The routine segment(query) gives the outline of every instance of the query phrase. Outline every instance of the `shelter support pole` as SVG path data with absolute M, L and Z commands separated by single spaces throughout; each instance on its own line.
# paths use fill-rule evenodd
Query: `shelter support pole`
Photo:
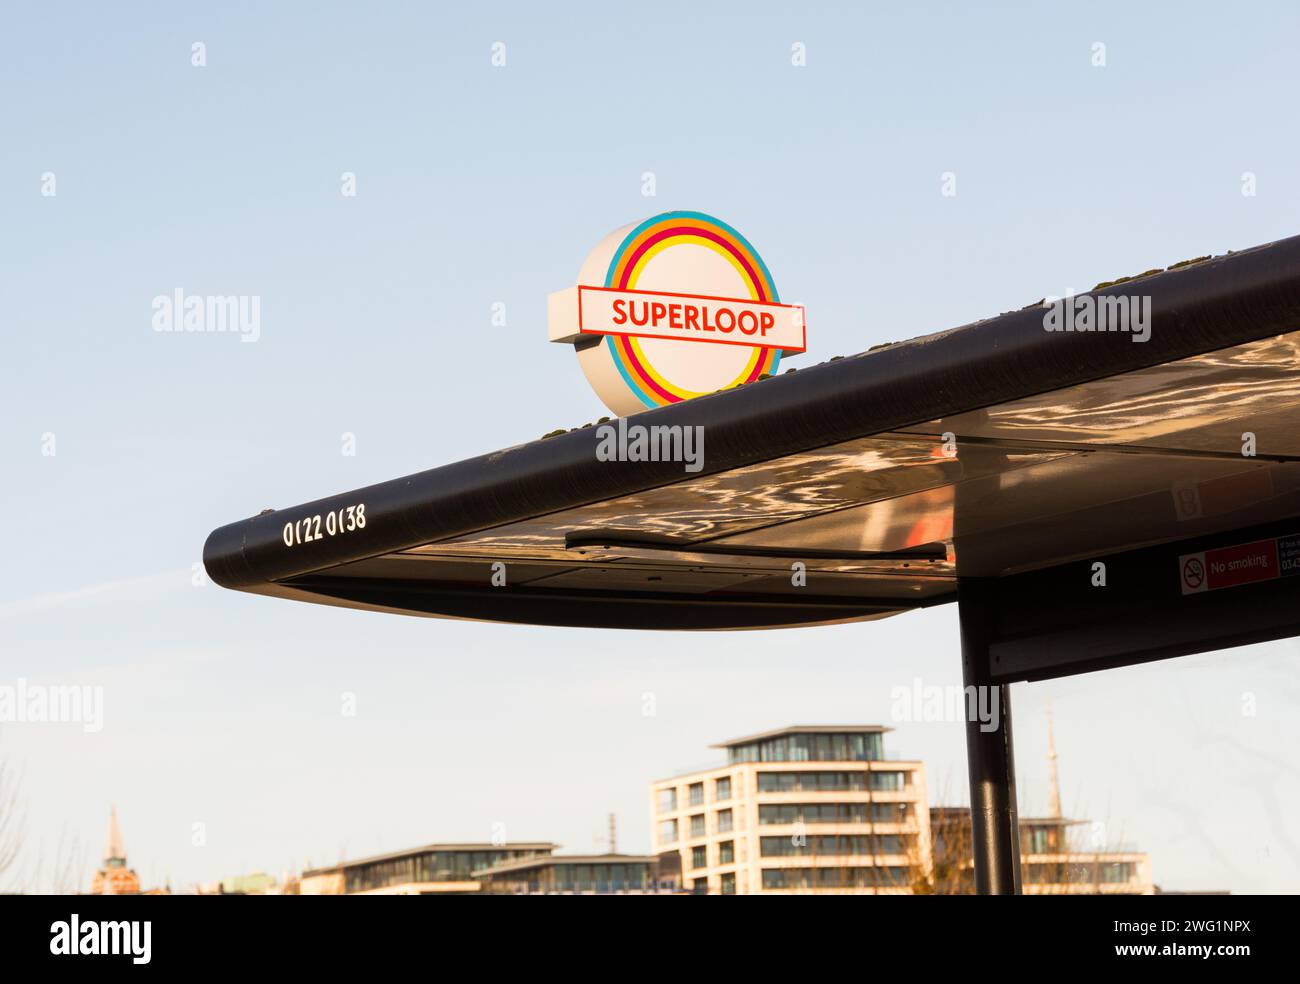
M 1017 811 L 1009 685 L 992 683 L 990 668 L 990 645 L 994 598 L 992 582 L 985 579 L 959 578 L 958 594 L 963 680 L 966 691 L 966 732 L 969 774 L 975 882 L 977 894 L 1021 894 L 1021 860 Z M 996 715 L 976 712 L 996 709 Z

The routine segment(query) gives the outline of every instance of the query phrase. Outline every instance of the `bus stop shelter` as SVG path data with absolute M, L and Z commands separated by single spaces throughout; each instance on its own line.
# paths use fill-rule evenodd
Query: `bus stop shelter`
M 232 523 L 210 534 L 203 555 L 210 577 L 225 587 L 289 599 L 393 613 L 547 625 L 693 631 L 786 628 L 882 618 L 933 605 L 958 603 L 965 684 L 998 688 L 1003 713 L 994 732 L 966 723 L 978 891 L 1017 893 L 1020 873 L 1009 685 L 1300 635 L 1300 488 L 1300 237 L 1112 283 L 1088 293 L 1094 303 L 1125 297 L 1151 305 L 1147 340 L 1122 331 L 1047 331 L 1043 304 L 614 421 L 614 427 L 703 428 L 702 469 L 686 472 L 680 460 L 607 460 L 596 425 Z

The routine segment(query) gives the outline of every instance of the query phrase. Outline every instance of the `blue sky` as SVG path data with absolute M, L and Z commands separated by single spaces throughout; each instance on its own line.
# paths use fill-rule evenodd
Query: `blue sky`
M 81 840 L 88 877 L 115 802 L 135 867 L 175 886 L 442 840 L 487 839 L 498 822 L 512 839 L 550 839 L 586 851 L 615 811 L 623 850 L 649 849 L 648 781 L 710 758 L 709 742 L 793 722 L 888 722 L 891 686 L 959 681 L 953 607 L 875 623 L 791 632 L 667 636 L 411 620 L 241 596 L 192 579 L 206 533 L 225 522 L 525 441 L 602 413 L 570 353 L 545 341 L 545 294 L 570 284 L 587 250 L 612 228 L 670 208 L 696 208 L 729 220 L 760 249 L 784 298 L 807 304 L 810 350 L 795 366 L 946 328 L 1114 277 L 1296 233 L 1300 138 L 1293 126 L 1298 12 L 1290 4 L 1005 6 L 748 4 L 483 5 L 471 14 L 422 5 L 225 5 L 207 12 L 161 4 L 9 6 L 0 19 L 0 297 L 7 326 L 0 378 L 5 507 L 0 512 L 0 679 L 103 685 L 105 729 L 89 736 L 74 725 L 0 725 L 0 755 L 23 769 L 31 856 L 49 856 L 61 835 Z M 1167 887 L 1293 892 L 1300 883 L 1300 852 L 1290 820 L 1300 808 L 1300 649 L 1289 641 L 1015 690 L 1022 809 L 1045 806 L 1045 707 L 1053 702 L 1065 803 L 1151 853 L 1156 880 Z M 261 296 L 261 339 L 153 332 L 151 299 L 174 291 Z M 934 797 L 965 798 L 964 745 L 959 724 L 899 724 L 888 748 L 928 763 Z M 341 693 L 357 694 L 357 717 L 340 715 Z M 340 174 L 357 175 L 357 197 L 340 195 Z M 940 196 L 942 173 L 956 174 L 957 197 Z M 206 44 L 207 66 L 191 66 L 192 42 Z M 641 716 L 644 692 L 657 694 L 658 715 Z M 508 326 L 491 326 L 494 302 L 506 304 Z M 1258 694 L 1257 716 L 1242 715 L 1242 694 Z M 791 66 L 793 43 L 806 45 L 807 66 Z M 656 197 L 642 196 L 643 172 L 655 172 Z M 1257 195 L 1241 195 L 1243 172 L 1256 175 Z M 356 456 L 339 453 L 344 432 L 356 435 Z M 206 824 L 207 845 L 191 845 L 193 823 Z M 506 66 L 489 61 L 496 41 L 506 43 Z

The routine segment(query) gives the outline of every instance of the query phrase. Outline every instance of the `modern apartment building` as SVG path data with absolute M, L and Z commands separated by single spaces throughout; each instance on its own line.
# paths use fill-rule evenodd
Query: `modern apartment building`
M 882 745 L 886 727 L 872 725 L 795 726 L 728 741 L 714 747 L 726 750 L 726 764 L 654 782 L 651 789 L 652 836 L 662 872 L 679 865 L 682 886 L 700 894 L 905 894 L 930 862 L 930 831 L 924 767 L 920 761 L 887 760 Z
M 548 842 L 508 843 L 497 845 L 481 843 L 435 844 L 304 871 L 301 876 L 300 895 L 398 894 L 403 895 L 446 894 L 476 894 L 483 888 L 477 872 L 505 863 L 550 855 L 558 845 Z

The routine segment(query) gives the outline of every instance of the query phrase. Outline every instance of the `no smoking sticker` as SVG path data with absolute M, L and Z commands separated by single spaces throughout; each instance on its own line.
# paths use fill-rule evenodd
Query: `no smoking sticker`
M 1266 581 L 1300 573 L 1300 537 L 1289 535 L 1184 555 L 1179 558 L 1179 573 L 1181 590 L 1183 595 Z

